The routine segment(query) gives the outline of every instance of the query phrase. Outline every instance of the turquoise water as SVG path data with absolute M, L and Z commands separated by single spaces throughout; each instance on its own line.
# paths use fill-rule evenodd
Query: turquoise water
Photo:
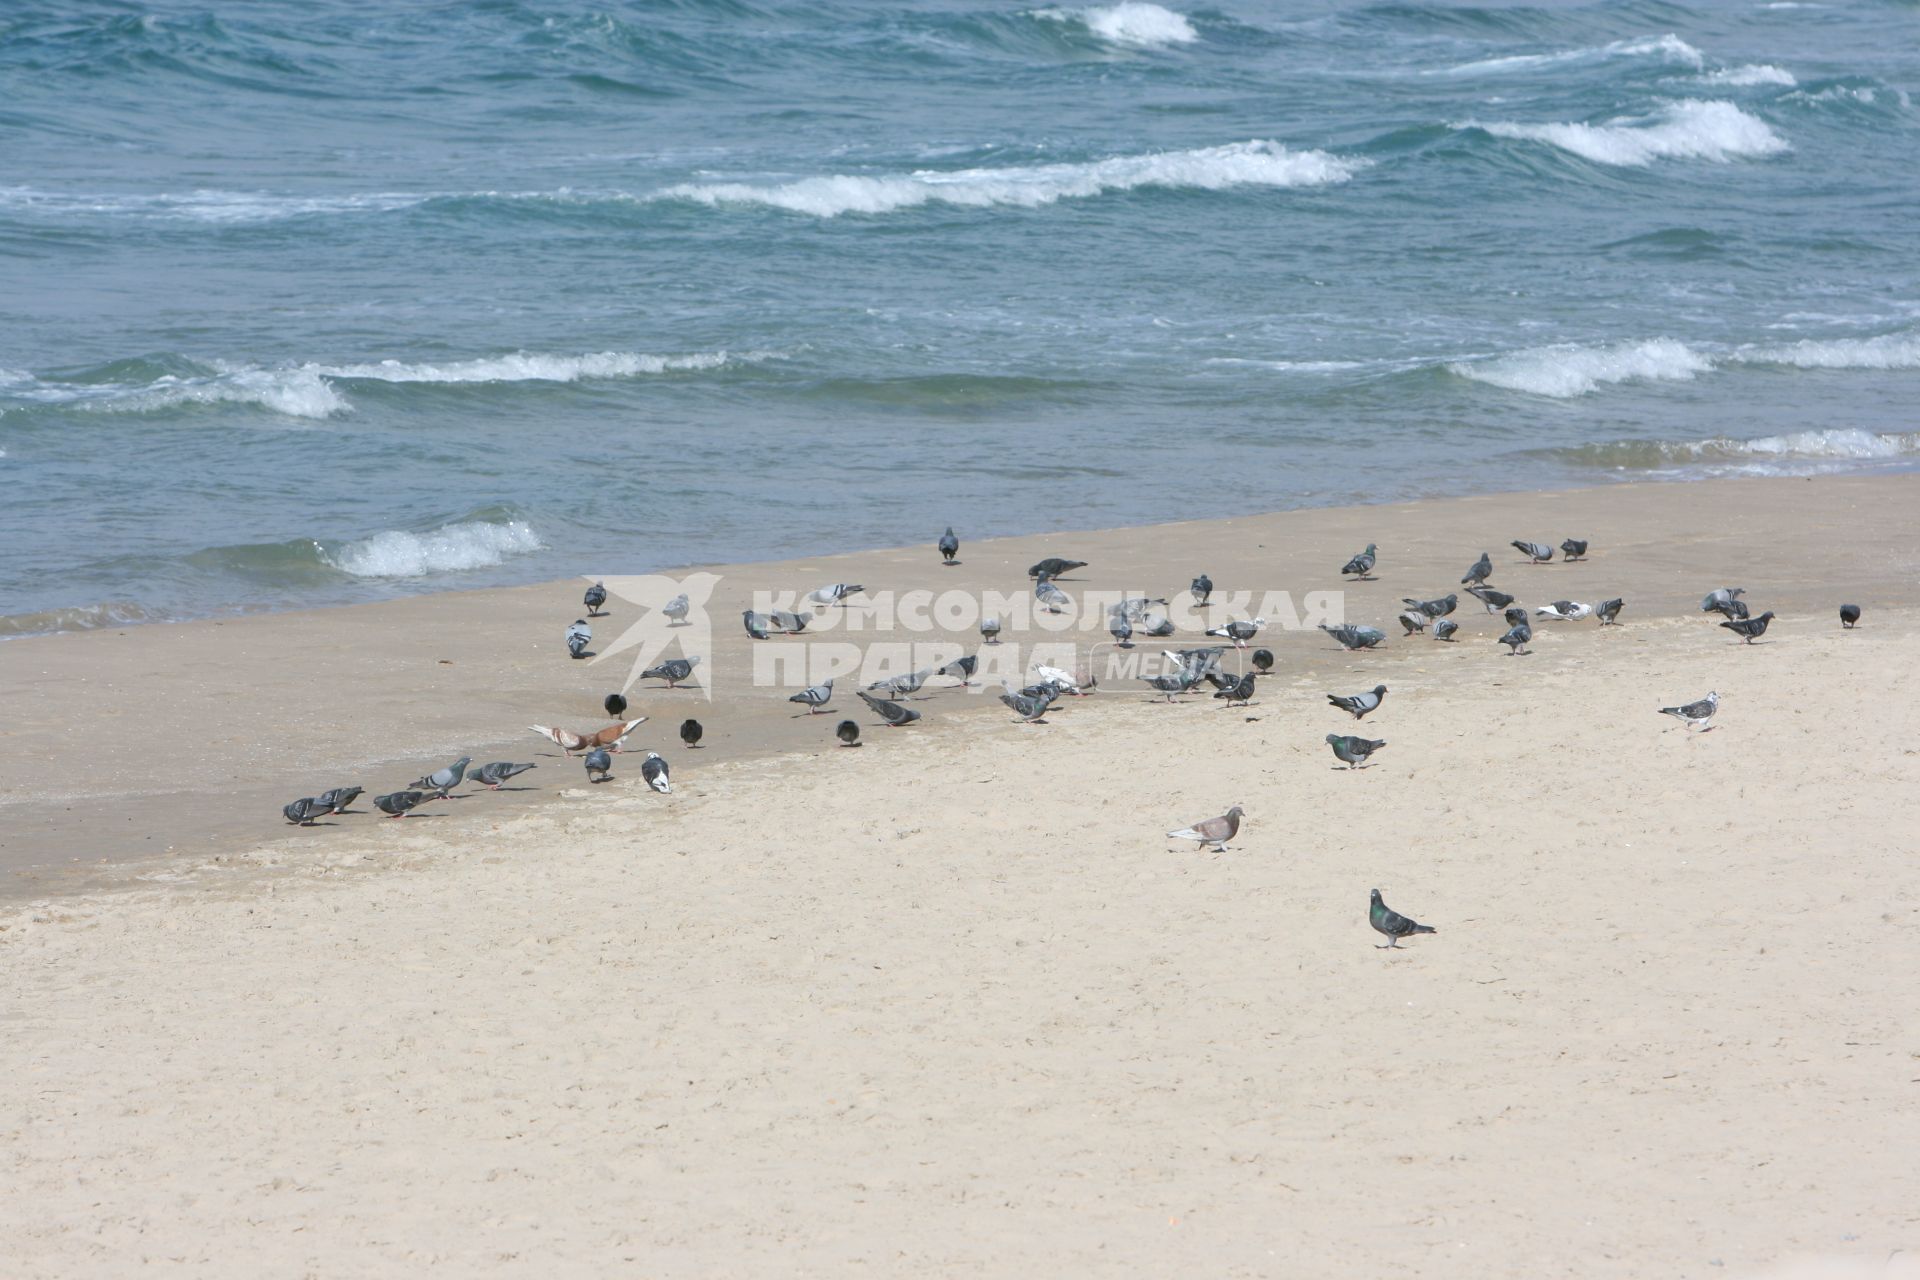
M 1920 7 L 1869 0 L 1812 3 L 1027 5 L 474 2 L 25 3 L 0 12 L 0 623 L 8 633 L 927 540 L 952 523 L 964 537 L 1615 479 L 1906 467 L 1919 458 Z

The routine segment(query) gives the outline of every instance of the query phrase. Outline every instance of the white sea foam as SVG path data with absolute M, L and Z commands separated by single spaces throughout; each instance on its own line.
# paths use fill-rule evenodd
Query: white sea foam
M 1792 87 L 1798 84 L 1796 77 L 1790 72 L 1773 64 L 1748 64 L 1736 67 L 1724 68 L 1705 73 L 1701 78 L 1704 83 L 1736 87 L 1747 87 L 1765 85 Z
M 1469 122 L 1461 128 L 1478 128 L 1497 137 L 1543 142 L 1600 164 L 1642 167 L 1658 159 L 1701 159 L 1723 163 L 1738 157 L 1770 155 L 1789 149 L 1789 145 L 1764 122 L 1727 101 L 1686 100 L 1667 105 L 1651 116 L 1619 119 L 1604 124 L 1552 123 Z
M 1616 41 L 1600 46 L 1586 47 L 1549 53 L 1513 55 L 1481 60 L 1435 71 L 1427 74 L 1462 75 L 1497 74 L 1604 61 L 1626 57 L 1650 57 L 1699 69 L 1704 66 L 1704 54 L 1673 33 L 1660 36 Z
M 1854 428 L 1803 431 L 1746 440 L 1717 439 L 1687 445 L 1687 450 L 1696 456 L 1800 457 L 1851 460 L 1887 459 L 1920 453 L 1920 433 L 1876 433 Z
M 450 524 L 424 533 L 389 530 L 333 548 L 321 548 L 321 557 L 328 563 L 351 576 L 369 578 L 416 577 L 434 573 L 468 570 L 500 564 L 509 557 L 541 550 L 546 546 L 528 523 L 517 521 L 498 524 L 475 521 Z
M 586 379 L 626 377 L 682 371 L 710 370 L 734 363 L 752 363 L 776 357 L 775 353 L 754 351 L 738 353 L 724 351 L 670 355 L 610 351 L 580 355 L 554 355 L 524 352 L 437 364 L 386 360 L 373 363 L 303 366 L 308 370 L 328 377 L 374 380 L 395 383 L 480 383 L 537 381 L 570 382 Z
M 1557 345 L 1524 350 L 1482 361 L 1464 361 L 1447 365 L 1449 371 L 1459 376 L 1507 389 L 1557 398 L 1572 398 L 1592 392 L 1602 385 L 1637 380 L 1688 380 L 1713 368 L 1711 359 L 1683 343 L 1663 338 L 1646 341 L 1618 343 L 1604 346 Z
M 1094 162 L 942 171 L 928 170 L 876 177 L 839 175 L 802 179 L 769 187 L 740 183 L 694 183 L 670 187 L 658 193 L 660 198 L 688 200 L 710 205 L 756 204 L 824 218 L 852 213 L 883 214 L 935 203 L 969 207 L 1009 206 L 1034 208 L 1069 199 L 1148 187 L 1218 190 L 1239 186 L 1300 187 L 1344 182 L 1365 165 L 1363 161 L 1346 159 L 1316 150 L 1294 152 L 1275 142 L 1258 140 L 1193 150 L 1115 157 Z
M 316 420 L 351 411 L 351 404 L 318 374 L 304 369 L 261 369 L 229 367 L 210 377 L 163 377 L 141 387 L 109 386 L 73 388 L 78 407 L 103 412 L 142 412 L 188 404 L 253 403 L 282 415 Z
M 1156 4 L 1132 0 L 1113 5 L 1070 9 L 1051 8 L 1035 11 L 1034 16 L 1048 20 L 1081 23 L 1097 37 L 1110 43 L 1138 47 L 1160 47 L 1195 42 L 1199 35 L 1185 16 Z
M 1811 339 L 1783 345 L 1742 347 L 1731 358 L 1741 363 L 1786 365 L 1809 369 L 1859 369 L 1888 370 L 1920 368 L 1920 333 L 1896 332 L 1867 338 Z
M 0 187 L 0 208 L 60 216 L 111 215 L 142 217 L 153 219 L 235 225 L 268 222 L 307 215 L 393 211 L 417 205 L 435 197 L 429 193 L 362 193 L 338 196 L 298 196 L 269 193 L 202 189 L 177 193 L 106 193 L 56 192 L 23 187 Z

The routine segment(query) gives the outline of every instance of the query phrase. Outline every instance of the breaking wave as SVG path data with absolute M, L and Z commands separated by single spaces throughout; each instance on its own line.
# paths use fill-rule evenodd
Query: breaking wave
M 1113 44 L 1147 48 L 1193 43 L 1199 35 L 1185 16 L 1156 4 L 1126 0 L 1116 5 L 1069 9 L 1053 8 L 1035 11 L 1034 16 L 1053 21 L 1083 24 L 1094 36 Z
M 1788 344 L 1751 344 L 1712 352 L 1669 338 L 1598 345 L 1560 344 L 1523 350 L 1487 359 L 1456 361 L 1445 366 L 1454 375 L 1506 389 L 1557 398 L 1573 398 L 1593 392 L 1603 385 L 1635 381 L 1684 381 L 1730 366 L 1780 366 L 1814 370 L 1892 370 L 1920 368 L 1920 334 L 1908 331 L 1863 338 L 1810 339 Z
M 426 532 L 388 530 L 335 547 L 314 544 L 321 560 L 344 573 L 359 578 L 419 577 L 436 573 L 462 571 L 498 565 L 510 557 L 546 549 L 545 544 L 529 524 L 518 520 L 501 523 L 469 521 L 445 525 Z
M 1727 101 L 1686 100 L 1669 104 L 1650 116 L 1618 119 L 1604 124 L 1558 123 L 1470 122 L 1455 127 L 1479 130 L 1496 137 L 1545 143 L 1596 163 L 1618 166 L 1644 166 L 1660 159 L 1700 159 L 1722 163 L 1736 158 L 1772 155 L 1789 149 L 1789 145 L 1764 122 Z

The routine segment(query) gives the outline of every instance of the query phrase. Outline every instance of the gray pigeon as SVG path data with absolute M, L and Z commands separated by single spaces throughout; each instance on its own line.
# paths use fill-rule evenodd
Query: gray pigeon
M 1624 600 L 1620 598 L 1612 598 L 1601 603 L 1594 609 L 1601 626 L 1615 625 L 1617 617 L 1624 605 Z
M 1451 593 L 1446 596 L 1438 599 L 1422 601 L 1404 597 L 1402 602 L 1408 609 L 1422 614 L 1429 618 L 1437 618 L 1451 614 L 1457 606 L 1457 595 Z
M 296 800 L 283 807 L 283 813 L 289 823 L 302 826 L 313 825 L 317 817 L 326 816 L 331 811 L 320 804 L 317 799 L 309 797 Z
M 673 688 L 680 682 L 689 679 L 694 669 L 701 660 L 697 655 L 692 657 L 671 659 L 643 671 L 641 675 L 642 679 L 657 678 L 665 680 L 667 688 Z
M 493 790 L 499 790 L 501 785 L 519 774 L 538 767 L 532 763 L 494 762 L 477 767 L 470 776 L 473 780 Z
M 1143 634 L 1149 637 L 1158 638 L 1163 638 L 1174 634 L 1176 630 L 1175 624 L 1169 618 L 1161 617 L 1146 623 Z
M 768 623 L 771 628 L 789 634 L 799 634 L 805 631 L 813 619 L 810 615 L 792 611 L 774 610 L 768 616 Z
M 1484 551 L 1480 557 L 1468 570 L 1461 580 L 1462 585 L 1475 586 L 1484 584 L 1492 571 L 1492 565 L 1489 554 Z
M 1214 584 L 1209 575 L 1203 572 L 1192 581 L 1191 590 L 1197 606 L 1204 607 L 1208 605 Z
M 1585 559 L 1589 543 L 1585 540 L 1570 539 L 1564 540 L 1560 547 L 1563 554 L 1563 561 L 1570 562 Z
M 1543 563 L 1551 560 L 1553 553 L 1553 548 L 1542 544 L 1523 540 L 1515 540 L 1510 544 L 1524 555 L 1528 556 L 1533 563 Z
M 859 745 L 860 729 L 856 721 L 849 719 L 840 722 L 836 728 L 836 734 L 843 746 L 850 747 Z
M 1749 607 L 1746 602 L 1735 599 L 1726 601 L 1719 606 L 1716 611 L 1729 620 L 1739 621 L 1748 619 L 1750 615 Z
M 1366 580 L 1372 573 L 1377 561 L 1376 544 L 1369 543 L 1364 551 L 1354 556 L 1346 563 L 1341 572 L 1345 575 L 1351 575 L 1361 580 Z
M 1424 933 L 1433 934 L 1437 932 L 1433 927 L 1420 924 L 1393 911 L 1384 904 L 1378 888 L 1371 890 L 1369 917 L 1370 926 L 1390 940 L 1382 949 L 1396 948 L 1398 938 Z
M 873 710 L 882 717 L 889 727 L 899 727 L 921 719 L 921 713 L 917 710 L 906 707 L 898 703 L 876 698 L 864 691 L 860 691 L 859 696 Z
M 1532 639 L 1532 631 L 1529 623 L 1523 620 L 1510 628 L 1500 639 L 1499 643 L 1509 646 L 1510 656 L 1517 656 L 1528 652 L 1526 647 Z
M 1062 612 L 1064 607 L 1070 605 L 1071 599 L 1054 584 L 1049 576 L 1043 575 L 1037 579 L 1034 590 L 1035 598 L 1046 606 L 1049 612 L 1058 614 Z
M 1856 604 L 1842 604 L 1840 608 L 1840 617 L 1844 629 L 1852 629 L 1857 623 L 1861 615 L 1861 607 Z
M 877 693 L 889 698 L 903 698 L 916 692 L 922 688 L 927 678 L 933 674 L 932 667 L 913 672 L 900 674 L 874 683 L 867 686 L 868 691 Z
M 565 634 L 566 646 L 570 656 L 575 659 L 583 658 L 591 641 L 591 628 L 584 619 L 579 619 L 568 627 Z
M 1029 578 L 1058 578 L 1073 570 L 1085 567 L 1089 563 L 1055 557 L 1049 557 L 1038 562 L 1029 568 L 1028 573 Z
M 846 598 L 863 590 L 862 584 L 837 583 L 818 588 L 807 597 L 808 601 L 825 607 L 839 602 L 844 605 Z
M 1328 734 L 1325 739 L 1338 759 L 1346 763 L 1350 769 L 1364 767 L 1371 754 L 1388 744 L 1383 740 L 1369 740 L 1361 737 Z
M 424 793 L 417 790 L 405 790 L 374 797 L 373 804 L 392 818 L 401 818 L 426 800 Z
M 1175 696 L 1187 692 L 1199 679 L 1198 674 L 1190 674 L 1185 668 L 1173 672 L 1150 677 L 1141 678 L 1154 689 L 1165 694 L 1167 702 L 1172 702 Z
M 1054 700 L 1048 696 L 1039 696 L 1014 692 L 1009 688 L 1000 695 L 1000 700 L 1017 714 L 1023 723 L 1040 723 Z
M 1206 630 L 1205 635 L 1228 638 L 1233 641 L 1236 648 L 1243 649 L 1247 647 L 1247 643 L 1265 624 L 1265 618 L 1257 617 L 1251 619 L 1230 621 L 1222 626 Z
M 330 789 L 318 797 L 316 803 L 325 809 L 327 814 L 339 814 L 348 811 L 353 802 L 363 793 L 363 788 L 356 786 Z
M 742 616 L 745 629 L 750 638 L 757 640 L 765 640 L 769 638 L 770 619 L 765 615 L 746 609 Z
M 999 635 L 1002 629 L 1001 620 L 996 616 L 982 617 L 979 627 L 985 643 L 990 644 L 997 644 Z
M 412 787 L 423 790 L 430 789 L 437 793 L 434 798 L 446 798 L 450 791 L 462 781 L 471 758 L 462 757 L 451 765 L 440 769 L 413 783 Z
M 1732 601 L 1745 594 L 1745 588 L 1723 587 L 1714 590 L 1704 597 L 1701 604 L 1701 613 L 1721 611 Z
M 1509 626 L 1518 626 L 1529 621 L 1525 607 L 1513 606 L 1506 609 L 1503 616 Z
M 1165 655 L 1171 659 L 1196 683 L 1209 672 L 1218 671 L 1226 649 L 1217 645 L 1199 648 L 1182 650 L 1164 650 Z
M 661 611 L 670 621 L 671 626 L 685 625 L 691 610 L 691 603 L 688 595 L 683 593 L 676 596 L 663 605 Z
M 1210 848 L 1217 852 L 1224 852 L 1227 848 L 1227 842 L 1236 836 L 1244 813 L 1241 805 L 1235 805 L 1222 815 L 1201 821 L 1190 827 L 1167 832 L 1167 838 L 1197 841 L 1203 848 Z
M 827 704 L 831 697 L 833 680 L 829 679 L 821 683 L 810 686 L 787 698 L 789 702 L 805 705 L 808 709 L 808 714 L 815 714 Z
M 604 782 L 610 778 L 612 765 L 611 756 L 607 750 L 596 748 L 584 757 L 585 770 L 590 783 Z
M 1441 618 L 1434 623 L 1433 639 L 1441 641 L 1450 641 L 1459 628 L 1459 624 L 1450 618 Z
M 1228 707 L 1238 704 L 1244 706 L 1249 703 L 1255 690 L 1255 673 L 1248 671 L 1218 690 L 1213 696 L 1217 699 L 1225 700 Z
M 1659 713 L 1675 717 L 1679 720 L 1691 731 L 1708 723 L 1716 713 L 1719 700 L 1718 691 L 1710 691 L 1706 698 L 1685 705 L 1661 708 Z
M 1384 684 L 1376 686 L 1373 690 L 1352 695 L 1326 695 L 1330 704 L 1351 714 L 1358 721 L 1379 707 L 1388 691 Z
M 1408 610 L 1397 615 L 1397 619 L 1403 627 L 1405 636 L 1424 631 L 1430 619 L 1425 614 Z
M 960 545 L 959 540 L 953 528 L 949 526 L 938 542 L 938 549 L 945 564 L 951 565 L 955 563 Z
M 1386 638 L 1385 633 L 1375 628 L 1366 626 L 1344 625 L 1336 628 L 1321 624 L 1320 628 L 1334 638 L 1344 647 L 1350 651 L 1375 647 Z
M 1108 628 L 1109 632 L 1114 638 L 1119 648 L 1130 648 L 1133 631 L 1132 625 L 1123 609 L 1115 609 L 1109 613 Z
M 1484 603 L 1489 614 L 1502 610 L 1514 604 L 1516 597 L 1489 587 L 1477 586 L 1469 588 L 1469 593 Z
M 978 659 L 976 655 L 964 655 L 938 669 L 937 674 L 943 675 L 959 680 L 963 687 L 971 683 L 971 678 L 975 672 Z
M 649 787 L 661 794 L 671 794 L 668 763 L 655 752 L 649 751 L 641 766 L 642 777 Z
M 1270 650 L 1262 648 L 1254 650 L 1250 657 L 1250 661 L 1258 673 L 1265 674 L 1269 672 L 1274 664 L 1274 655 Z
M 583 602 L 588 611 L 588 617 L 597 616 L 607 598 L 607 591 L 602 582 L 596 582 L 585 591 Z
M 1775 614 L 1770 610 L 1756 617 L 1724 620 L 1719 626 L 1733 631 L 1744 638 L 1745 643 L 1750 644 L 1765 633 Z

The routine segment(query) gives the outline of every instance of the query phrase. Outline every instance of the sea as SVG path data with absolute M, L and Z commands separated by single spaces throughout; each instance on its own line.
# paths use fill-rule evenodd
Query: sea
M 441 590 L 888 546 L 1012 534 L 1520 489 L 1905 468 L 1920 463 L 1920 10 L 1913 0 L 1615 0 L 1609 3 L 943 3 L 932 0 L 416 0 L 8 0 L 0 9 L 0 636 L 341 603 Z

